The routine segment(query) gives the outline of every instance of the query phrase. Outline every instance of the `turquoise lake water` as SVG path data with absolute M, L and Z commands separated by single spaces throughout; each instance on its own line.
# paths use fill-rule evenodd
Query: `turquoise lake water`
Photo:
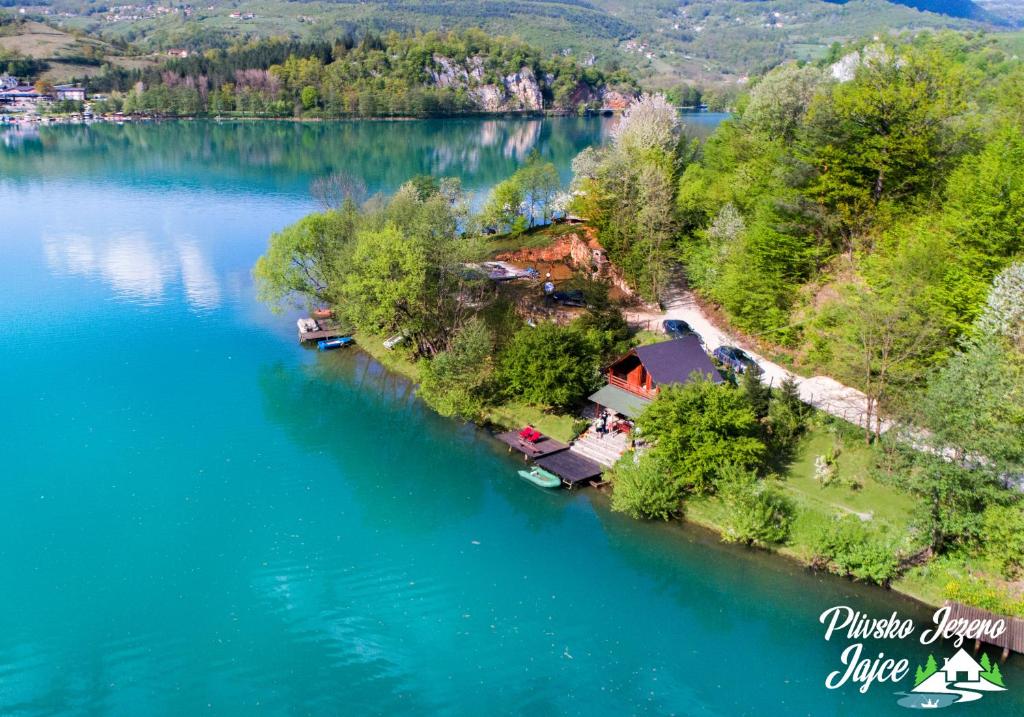
M 545 493 L 517 479 L 518 462 L 482 432 L 434 416 L 417 402 L 410 387 L 354 351 L 322 355 L 297 346 L 293 317 L 273 315 L 254 301 L 249 271 L 270 234 L 310 211 L 309 182 L 339 169 L 363 175 L 372 190 L 390 190 L 415 173 L 459 174 L 473 191 L 486 191 L 535 146 L 567 172 L 572 154 L 606 136 L 607 122 L 599 119 L 475 120 L 440 122 L 278 123 L 55 127 L 33 135 L 0 130 L 0 553 L 0 715 L 487 715 L 819 715 L 904 714 L 893 693 L 908 686 L 823 688 L 847 641 L 825 643 L 817 617 L 826 608 L 843 603 L 880 617 L 893 612 L 924 619 L 929 613 L 888 593 L 821 576 L 756 552 L 722 545 L 699 531 L 641 524 L 612 513 L 594 492 Z M 1011 691 L 954 709 L 977 715 L 1024 713 L 1024 672 L 1013 658 L 1003 670 Z M 866 653 L 905 656 L 922 663 L 929 650 L 909 643 L 868 644 Z

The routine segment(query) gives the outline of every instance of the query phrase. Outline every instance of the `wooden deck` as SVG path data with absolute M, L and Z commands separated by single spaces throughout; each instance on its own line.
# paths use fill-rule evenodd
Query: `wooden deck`
M 998 615 L 976 607 L 969 606 L 953 601 L 946 601 L 944 605 L 950 608 L 949 621 L 951 622 L 957 619 L 988 621 L 1004 620 L 1006 627 L 1006 631 L 992 642 L 994 646 L 1003 648 L 1002 658 L 1004 661 L 1011 651 L 1020 654 L 1024 654 L 1024 619 Z M 976 652 L 979 645 L 976 644 Z
M 538 466 L 560 477 L 566 485 L 571 488 L 580 485 L 585 485 L 600 477 L 603 471 L 603 467 L 594 461 L 580 454 L 573 451 L 566 450 L 551 454 L 534 461 Z
M 601 465 L 580 454 L 570 450 L 568 445 L 545 436 L 536 443 L 532 444 L 521 440 L 516 430 L 497 434 L 496 438 L 518 452 L 522 453 L 527 460 L 533 460 L 536 465 L 556 475 L 570 488 L 588 484 L 601 476 L 603 469 Z
M 527 443 L 520 438 L 516 430 L 497 434 L 496 438 L 507 445 L 512 449 L 517 450 L 529 459 L 536 459 L 556 453 L 567 450 L 569 446 L 546 436 L 535 443 Z

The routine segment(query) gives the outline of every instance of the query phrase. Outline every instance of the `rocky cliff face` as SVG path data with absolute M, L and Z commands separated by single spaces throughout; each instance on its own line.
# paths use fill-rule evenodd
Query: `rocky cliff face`
M 485 59 L 481 56 L 468 57 L 460 60 L 434 54 L 431 65 L 426 68 L 433 86 L 467 90 L 480 111 L 493 112 L 530 111 L 534 112 L 553 108 L 545 100 L 545 93 L 554 83 L 556 78 L 548 73 L 539 79 L 530 67 L 524 65 L 516 72 L 504 76 L 497 82 L 485 83 Z M 621 110 L 631 102 L 634 96 L 600 87 L 594 87 L 581 82 L 570 95 L 566 107 L 553 109 L 574 109 L 581 104 L 594 104 Z

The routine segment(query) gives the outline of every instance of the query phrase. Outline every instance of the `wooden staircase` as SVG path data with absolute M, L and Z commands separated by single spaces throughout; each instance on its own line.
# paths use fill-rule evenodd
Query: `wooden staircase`
M 570 450 L 590 459 L 605 467 L 612 467 L 619 459 L 629 448 L 629 440 L 627 435 L 610 432 L 603 434 L 599 434 L 591 427 L 571 444 Z

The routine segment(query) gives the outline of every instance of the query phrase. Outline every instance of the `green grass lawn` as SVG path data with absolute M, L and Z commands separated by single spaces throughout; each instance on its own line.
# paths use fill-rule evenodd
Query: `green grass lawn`
M 834 516 L 856 515 L 882 530 L 898 535 L 906 535 L 910 529 L 914 508 L 914 497 L 890 486 L 879 483 L 872 475 L 872 468 L 877 458 L 878 448 L 866 445 L 854 432 L 845 431 L 833 421 L 816 421 L 800 442 L 792 460 L 781 475 L 780 487 L 795 503 L 798 513 L 791 532 L 790 547 L 795 554 L 805 559 L 812 557 L 814 541 L 822 526 Z M 835 477 L 826 487 L 815 477 L 815 458 L 831 453 L 835 454 Z
M 863 441 L 848 434 L 833 431 L 826 425 L 814 425 L 801 440 L 794 458 L 782 474 L 781 486 L 786 493 L 805 509 L 826 514 L 845 513 L 857 513 L 872 520 L 883 521 L 897 528 L 906 529 L 913 509 L 913 498 L 871 477 L 871 466 L 877 458 L 878 449 L 864 445 Z M 836 477 L 826 487 L 814 477 L 814 460 L 831 452 L 839 453 L 836 459 Z
M 517 402 L 511 402 L 496 407 L 490 408 L 485 415 L 486 420 L 495 425 L 508 429 L 517 429 L 527 425 L 531 425 L 542 433 L 562 442 L 568 442 L 575 437 L 574 425 L 577 419 L 571 415 L 550 412 L 539 407 Z
M 663 333 L 647 329 L 639 330 L 634 337 L 635 346 L 644 346 L 665 341 L 669 338 Z
M 388 370 L 403 376 L 413 382 L 418 383 L 420 376 L 419 366 L 412 360 L 407 344 L 401 344 L 391 351 L 383 346 L 383 338 L 379 336 L 360 332 L 355 333 L 356 345 L 368 354 Z

